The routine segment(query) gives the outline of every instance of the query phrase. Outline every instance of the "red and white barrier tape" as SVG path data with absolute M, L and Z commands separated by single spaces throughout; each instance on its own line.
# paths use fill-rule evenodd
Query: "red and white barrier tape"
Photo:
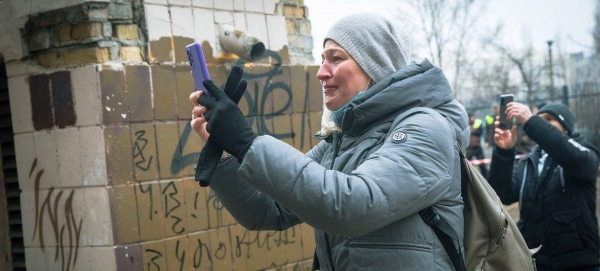
M 491 163 L 491 158 L 484 158 L 486 159 L 470 160 L 469 161 L 472 165 L 476 165 L 487 164 Z M 519 159 L 525 156 L 525 154 L 517 154 L 519 155 L 515 155 L 515 159 Z

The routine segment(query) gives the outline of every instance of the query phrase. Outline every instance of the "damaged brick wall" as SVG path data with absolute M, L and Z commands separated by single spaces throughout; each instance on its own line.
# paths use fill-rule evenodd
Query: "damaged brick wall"
M 109 61 L 134 62 L 140 62 L 144 60 L 146 40 L 143 34 L 145 27 L 142 4 L 137 1 L 115 1 L 89 2 L 65 8 L 43 12 L 31 16 L 22 31 L 29 53 L 29 57 L 38 62 L 41 66 L 49 68 L 72 66 L 91 63 L 103 63 Z
M 282 232 L 266 231 L 249 231 L 240 226 L 223 207 L 210 189 L 200 187 L 194 180 L 194 166 L 202 144 L 189 125 L 192 106 L 187 98 L 194 88 L 184 47 L 195 41 L 202 43 L 211 78 L 218 84 L 224 84 L 233 64 L 242 66 L 249 85 L 239 106 L 256 132 L 274 136 L 302 151 L 307 151 L 319 141 L 311 137 L 319 129 L 323 102 L 321 88 L 316 76 L 318 66 L 312 64 L 312 42 L 299 42 L 303 47 L 294 45 L 292 37 L 310 38 L 310 25 L 303 1 L 254 0 L 167 0 L 121 1 L 113 0 L 82 4 L 32 15 L 22 32 L 30 52 L 26 60 L 11 63 L 8 82 L 15 136 L 17 166 L 21 196 L 25 249 L 28 269 L 101 270 L 310 270 L 315 246 L 313 229 L 305 223 Z M 219 41 L 218 29 L 221 24 L 229 24 L 261 40 L 267 49 L 262 58 L 251 62 L 223 49 Z

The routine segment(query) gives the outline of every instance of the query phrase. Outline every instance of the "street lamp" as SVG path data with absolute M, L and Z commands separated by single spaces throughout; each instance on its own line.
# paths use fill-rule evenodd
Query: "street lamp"
M 553 72 L 552 53 L 552 46 L 553 42 L 552 40 L 548 40 L 547 42 L 548 46 L 549 62 L 549 70 L 550 88 L 550 92 L 551 100 L 554 100 L 554 91 Z

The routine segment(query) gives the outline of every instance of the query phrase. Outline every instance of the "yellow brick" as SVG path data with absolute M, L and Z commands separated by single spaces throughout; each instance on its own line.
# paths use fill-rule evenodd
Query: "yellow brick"
M 70 25 L 64 25 L 59 27 L 58 32 L 59 43 L 62 44 L 67 42 L 71 40 L 71 34 L 72 26 Z
M 57 54 L 55 53 L 44 53 L 46 54 L 42 54 L 35 56 L 35 58 L 39 65 L 44 67 L 53 68 L 51 67 L 56 67 L 57 63 Z
M 101 48 L 95 47 L 93 48 L 83 48 L 71 50 L 62 53 L 62 58 L 64 65 L 77 65 L 87 63 L 101 63 L 105 62 L 109 60 L 109 48 Z
M 137 25 L 133 24 L 122 24 L 120 25 L 116 25 L 115 28 L 114 35 L 119 38 L 122 39 L 135 40 L 139 39 L 139 29 Z
M 288 33 L 296 33 L 297 29 L 296 24 L 296 20 L 291 18 L 286 18 L 286 26 Z
M 85 23 L 79 24 L 74 26 L 72 30 L 71 37 L 72 39 L 77 40 L 84 39 L 92 37 L 101 37 L 102 35 L 102 24 L 98 22 L 94 22 L 90 23 Z
M 284 16 L 287 18 L 305 19 L 306 17 L 305 7 L 299 6 L 285 5 L 283 9 Z
M 141 49 L 138 47 L 133 46 L 130 46 L 126 47 L 121 47 L 119 51 L 120 57 L 123 61 L 125 61 L 142 62 L 143 60 Z

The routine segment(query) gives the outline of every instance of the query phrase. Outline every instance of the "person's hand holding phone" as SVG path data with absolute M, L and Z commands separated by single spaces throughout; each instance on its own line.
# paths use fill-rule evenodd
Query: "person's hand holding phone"
M 494 140 L 497 147 L 504 149 L 511 149 L 515 146 L 516 142 L 516 131 L 517 127 L 515 125 L 510 129 L 502 129 L 501 126 L 500 116 L 497 116 L 495 121 Z
M 207 112 L 207 109 L 199 104 L 198 101 L 203 94 L 203 91 L 196 91 L 191 93 L 189 97 L 190 101 L 193 105 L 191 126 L 193 130 L 197 133 L 203 142 L 206 143 L 209 137 L 209 134 L 206 129 L 206 124 L 207 122 L 203 115 Z
M 511 118 L 515 118 L 518 124 L 524 125 L 532 116 L 533 115 L 529 107 L 526 105 L 516 102 L 512 102 L 507 105 L 506 113 L 508 118 L 513 119 Z

